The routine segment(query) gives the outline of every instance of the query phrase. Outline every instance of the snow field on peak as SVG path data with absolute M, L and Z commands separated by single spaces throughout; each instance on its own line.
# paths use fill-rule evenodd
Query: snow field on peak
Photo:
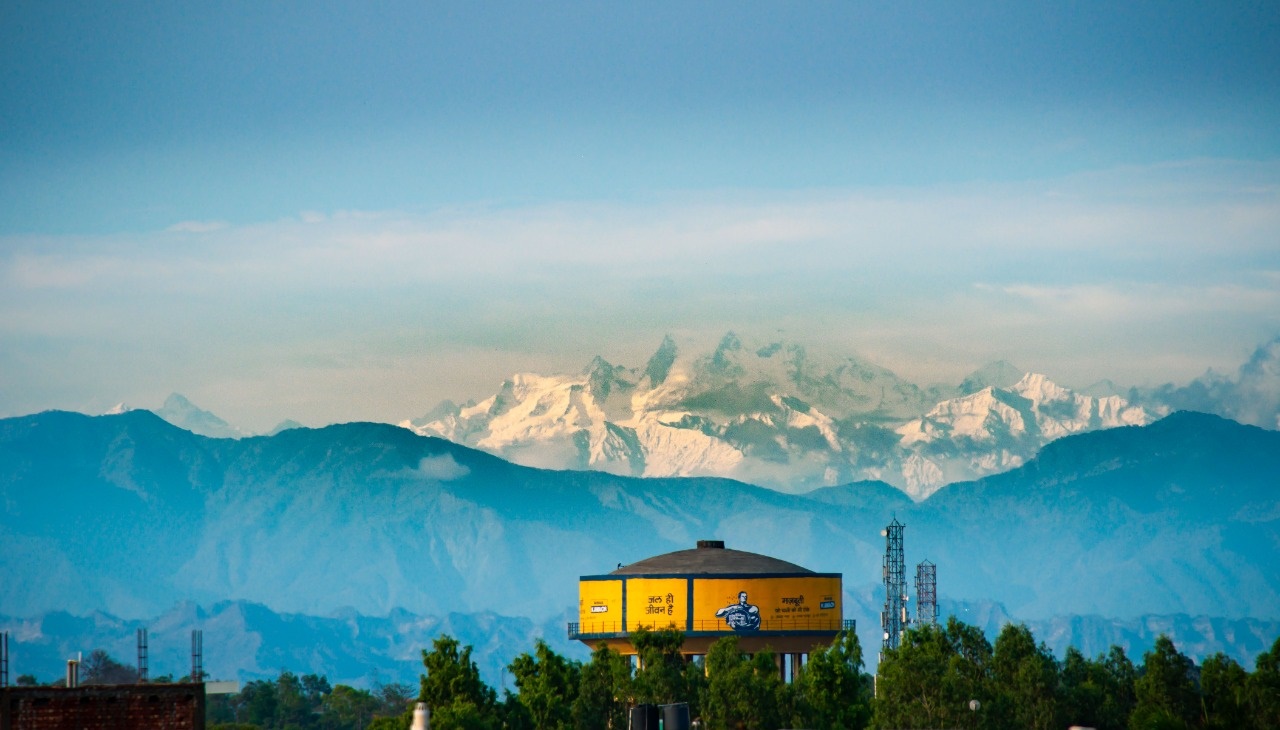
M 529 374 L 519 374 L 512 379 L 510 391 L 513 400 L 506 411 L 493 417 L 488 424 L 488 435 L 475 443 L 482 449 L 501 448 L 505 445 L 572 435 L 581 430 L 596 431 L 596 435 L 603 439 L 605 415 L 588 390 L 585 378 L 573 380 Z
M 1083 431 L 1149 423 L 1148 413 L 1117 395 L 1094 397 L 1074 392 L 1037 373 L 1026 373 L 1008 387 L 989 385 L 973 393 L 935 401 L 919 418 L 896 418 L 878 410 L 884 399 L 832 385 L 848 377 L 848 364 L 830 372 L 816 370 L 802 351 L 771 347 L 754 351 L 733 341 L 708 357 L 675 356 L 662 376 L 614 366 L 597 357 L 581 374 L 554 377 L 522 372 L 505 382 L 497 395 L 432 420 L 402 423 L 418 433 L 445 437 L 522 464 L 555 468 L 585 468 L 638 476 L 724 476 L 791 492 L 864 479 L 883 479 L 919 501 L 950 482 L 976 478 L 1022 465 L 1051 440 Z M 893 374 L 863 367 L 862 378 L 879 390 Z M 859 397 L 871 411 L 845 413 Z M 900 394 L 915 387 L 892 380 Z

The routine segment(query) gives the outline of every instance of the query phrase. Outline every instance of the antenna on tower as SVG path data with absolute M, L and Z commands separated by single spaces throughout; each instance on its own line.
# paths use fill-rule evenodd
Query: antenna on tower
M 137 665 L 138 683 L 143 684 L 147 683 L 149 670 L 148 665 L 148 640 L 147 629 L 140 627 L 137 631 Z
M 202 630 L 196 629 L 192 629 L 192 662 L 191 681 L 197 683 L 203 682 L 202 651 L 203 641 L 202 634 Z
M 9 684 L 9 661 L 8 632 L 0 632 L 0 688 L 6 688 Z
M 902 630 L 910 622 L 906 605 L 907 597 L 903 542 L 904 524 L 898 522 L 895 517 L 882 533 L 886 538 L 886 549 L 883 561 L 883 576 L 886 596 L 882 617 L 883 639 L 881 656 L 883 660 L 884 651 L 898 648 Z
M 917 599 L 917 622 L 937 625 L 936 565 L 926 559 L 917 565 L 915 584 Z

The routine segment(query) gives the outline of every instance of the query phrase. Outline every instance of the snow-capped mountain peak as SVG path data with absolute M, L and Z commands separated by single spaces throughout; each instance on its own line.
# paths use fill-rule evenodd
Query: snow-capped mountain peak
M 1147 412 L 1117 396 L 1097 398 L 1074 392 L 1037 373 L 1016 373 L 1008 362 L 994 363 L 968 377 L 962 387 L 923 389 L 900 380 L 888 370 L 853 358 L 828 357 L 787 342 L 754 343 L 728 332 L 709 353 L 697 354 L 666 337 L 642 369 L 617 366 L 597 356 L 579 373 L 568 375 L 513 374 L 494 396 L 463 407 L 443 404 L 428 417 L 400 424 L 415 431 L 478 447 L 522 464 L 558 468 L 587 468 L 645 476 L 721 475 L 791 492 L 862 479 L 884 479 L 919 499 L 952 481 L 974 478 L 1020 465 L 1050 440 L 1079 431 L 1148 422 Z
M 906 491 L 919 499 L 946 483 L 1015 467 L 1035 455 L 1044 444 L 1067 435 L 1085 431 L 1148 423 L 1152 419 L 1142 407 L 1132 405 L 1119 396 L 1094 397 L 1077 393 L 1054 382 L 1044 375 L 1028 372 L 1006 390 L 989 386 L 969 395 L 941 402 L 921 418 L 912 420 L 896 429 L 901 446 L 914 452 L 919 458 L 934 464 L 936 470 L 925 469 L 918 463 L 903 474 Z
M 249 435 L 211 412 L 201 409 L 181 394 L 173 393 L 166 400 L 161 408 L 153 411 L 156 415 L 176 426 L 201 435 L 217 438 L 239 438 Z

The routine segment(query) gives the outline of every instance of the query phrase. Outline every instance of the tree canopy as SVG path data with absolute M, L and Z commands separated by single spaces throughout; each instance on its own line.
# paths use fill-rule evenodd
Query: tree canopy
M 434 730 L 624 730 L 630 706 L 684 702 L 706 730 L 802 727 L 818 730 L 881 730 L 942 727 L 993 730 L 1049 729 L 1077 725 L 1105 730 L 1267 730 L 1280 727 L 1280 638 L 1258 658 L 1253 672 L 1220 653 L 1207 657 L 1199 667 L 1163 635 L 1136 666 L 1119 646 L 1091 659 L 1071 648 L 1060 661 L 1022 625 L 1005 625 L 992 645 L 979 629 L 951 618 L 943 626 L 925 625 L 905 630 L 899 648 L 885 652 L 875 679 L 864 673 L 863 651 L 855 634 L 843 633 L 829 646 L 814 649 L 790 685 L 783 681 L 773 652 L 744 653 L 736 635 L 715 642 L 706 657 L 687 662 L 678 630 L 635 633 L 636 662 L 601 644 L 584 663 L 564 658 L 541 639 L 509 664 L 516 690 L 501 697 L 483 681 L 469 648 L 445 634 L 423 653 L 423 670 L 417 696 L 405 685 L 377 685 L 371 690 L 331 684 L 322 676 L 281 672 L 277 679 L 249 681 L 237 695 L 212 697 L 207 705 L 212 730 L 408 730 L 415 700 L 429 704 Z M 109 668 L 119 663 L 98 656 L 93 666 Z

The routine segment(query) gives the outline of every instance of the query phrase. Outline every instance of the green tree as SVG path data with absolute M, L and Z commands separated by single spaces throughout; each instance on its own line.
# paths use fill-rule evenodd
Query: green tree
M 1123 730 L 1127 727 L 1134 702 L 1133 695 L 1134 668 L 1120 647 L 1113 646 L 1108 655 L 1100 655 L 1096 660 L 1088 660 L 1074 647 L 1068 647 L 1061 669 L 1060 702 L 1062 724 L 1096 728 L 1100 730 Z
M 497 714 L 499 726 L 505 730 L 537 730 L 538 727 L 528 707 L 521 702 L 519 695 L 512 693 L 508 690 L 504 690 L 504 697 L 497 707 Z
M 637 652 L 640 665 L 633 678 L 634 700 L 639 703 L 666 704 L 690 701 L 685 662 L 681 652 L 684 638 L 682 632 L 673 628 L 651 631 L 642 628 L 632 633 L 630 639 Z
M 1257 657 L 1255 671 L 1247 678 L 1247 694 L 1249 712 L 1259 728 L 1280 728 L 1280 638 L 1277 638 L 1268 652 L 1264 652 Z
M 1106 691 L 1103 712 L 1103 719 L 1098 727 L 1125 727 L 1137 703 L 1135 686 L 1137 675 L 1137 669 L 1121 647 L 1113 645 L 1101 663 L 1106 673 L 1105 677 Z
M 321 709 L 325 730 L 353 730 L 364 727 L 373 717 L 379 706 L 378 700 L 371 691 L 357 689 L 340 683 L 325 694 L 321 703 Z
M 302 691 L 307 700 L 314 705 L 318 705 L 323 701 L 324 697 L 332 691 L 332 687 L 326 677 L 322 675 L 310 674 L 304 675 L 300 678 Z
M 433 640 L 433 650 L 423 650 L 423 661 L 426 672 L 421 678 L 420 701 L 426 702 L 432 713 L 432 727 L 436 730 L 488 730 L 498 726 L 496 693 L 481 678 L 476 663 L 471 659 L 472 647 L 468 646 L 461 648 L 458 641 L 447 635 L 443 635 Z
M 115 660 L 104 649 L 95 649 L 83 661 L 79 668 L 79 682 L 83 685 L 135 684 L 138 679 L 137 669 L 125 665 Z
M 782 727 L 792 712 L 789 688 L 783 681 L 773 653 L 767 650 L 749 657 L 741 651 L 737 636 L 726 636 L 712 645 L 706 657 L 706 670 L 708 681 L 701 714 L 709 730 L 726 730 L 730 728 L 745 728 L 751 730 Z
M 237 712 L 236 720 L 257 725 L 261 727 L 275 727 L 278 699 L 276 681 L 266 680 L 256 680 L 248 683 L 241 689 L 239 701 L 240 708 Z
M 1002 629 L 995 643 L 992 658 L 992 673 L 999 693 L 988 713 L 1008 727 L 1032 730 L 1050 730 L 1061 725 L 1058 703 L 1059 669 L 1052 652 L 1044 645 L 1037 646 L 1029 629 L 1024 625 L 1009 624 Z
M 378 717 L 374 719 L 366 726 L 365 730 L 410 730 L 412 719 L 412 713 L 408 712 L 400 716 L 388 716 Z
M 1064 720 L 1070 725 L 1097 728 L 1104 700 L 1104 690 L 1095 679 L 1094 674 L 1096 670 L 1092 663 L 1075 647 L 1067 647 L 1060 673 L 1060 706 Z
M 218 694 L 207 696 L 205 704 L 205 720 L 207 726 L 236 723 L 235 709 L 232 703 L 235 695 Z
M 319 701 L 308 692 L 302 678 L 287 670 L 282 670 L 276 682 L 277 707 L 273 727 L 286 728 L 304 728 L 311 724 L 313 712 L 318 707 Z
M 398 717 L 407 711 L 411 712 L 416 701 L 416 695 L 413 688 L 403 683 L 393 683 L 385 684 L 378 682 L 373 685 L 372 692 L 378 702 L 377 712 L 380 716 L 393 717 Z
M 516 657 L 509 666 L 518 689 L 518 701 L 526 708 L 536 727 L 542 730 L 566 730 L 573 725 L 572 707 L 577 695 L 581 681 L 581 666 L 576 662 L 570 661 L 554 652 L 543 640 L 536 640 L 534 655 L 525 653 Z
M 994 691 L 991 676 L 992 648 L 980 631 L 951 617 L 944 628 L 928 625 L 912 628 L 903 633 L 899 648 L 886 651 L 878 669 L 873 725 L 878 728 L 921 728 L 989 726 L 987 709 L 993 706 Z M 984 710 L 976 715 L 968 708 L 971 700 L 978 700 Z
M 1202 726 L 1209 730 L 1248 730 L 1254 726 L 1248 709 L 1248 673 L 1234 660 L 1219 652 L 1205 659 L 1201 665 L 1200 680 L 1202 707 Z
M 1193 662 L 1179 652 L 1169 638 L 1162 634 L 1157 638 L 1153 649 L 1145 654 L 1142 669 L 1135 682 L 1136 706 L 1130 717 L 1130 729 L 1135 730 L 1164 730 L 1168 728 L 1188 728 L 1194 726 L 1200 714 L 1199 696 L 1192 676 Z
M 701 717 L 704 703 L 708 691 L 709 683 L 706 667 L 705 656 L 701 659 L 694 659 L 685 664 L 684 675 L 686 698 L 691 719 Z
M 854 632 L 842 632 L 830 646 L 811 653 L 795 681 L 797 726 L 825 729 L 860 730 L 868 725 L 870 718 L 871 683 L 868 676 L 863 673 L 863 654 L 858 638 Z
M 631 695 L 631 671 L 630 660 L 601 642 L 594 651 L 589 662 L 581 668 L 579 689 L 572 710 L 575 727 L 581 730 L 606 730 L 610 728 L 620 729 L 627 727 L 627 710 Z

